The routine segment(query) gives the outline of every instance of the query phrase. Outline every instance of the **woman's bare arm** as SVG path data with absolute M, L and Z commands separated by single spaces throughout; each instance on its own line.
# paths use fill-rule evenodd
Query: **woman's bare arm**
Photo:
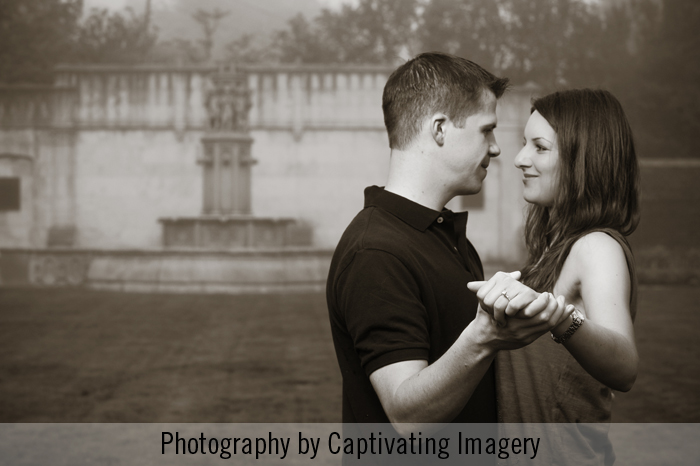
M 563 344 L 588 373 L 602 383 L 615 390 L 628 391 L 633 385 L 637 375 L 638 365 L 638 358 L 630 309 L 630 299 L 631 285 L 629 272 L 624 252 L 616 240 L 602 232 L 594 232 L 582 238 L 574 244 L 563 268 L 556 288 L 567 287 L 565 282 L 578 287 L 585 319 L 585 323 Z M 558 337 L 565 332 L 571 323 L 571 318 L 568 318 L 551 332 Z

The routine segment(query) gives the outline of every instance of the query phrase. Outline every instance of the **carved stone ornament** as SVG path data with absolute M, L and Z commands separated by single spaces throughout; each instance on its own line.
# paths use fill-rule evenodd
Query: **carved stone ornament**
M 31 257 L 29 265 L 29 280 L 33 285 L 46 286 L 56 286 L 60 285 L 77 286 L 81 285 L 86 281 L 88 268 L 90 263 L 90 258 L 82 256 L 62 255 L 44 255 L 40 254 Z
M 209 129 L 216 131 L 227 131 L 246 132 L 248 128 L 248 114 L 252 105 L 251 98 L 251 93 L 247 85 L 247 78 L 245 74 L 236 70 L 234 66 L 222 67 L 210 76 L 210 84 L 206 94 L 205 103 L 208 115 Z

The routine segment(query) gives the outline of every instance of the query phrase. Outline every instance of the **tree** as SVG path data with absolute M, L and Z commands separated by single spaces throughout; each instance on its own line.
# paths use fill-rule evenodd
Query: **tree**
M 493 71 L 501 70 L 503 62 L 509 57 L 505 47 L 507 35 L 506 26 L 500 15 L 498 1 L 485 2 L 480 0 L 433 0 L 425 6 L 422 18 L 421 27 L 419 31 L 420 44 L 420 51 L 442 51 L 467 58 Z
M 299 14 L 288 22 L 288 29 L 277 33 L 273 46 L 276 50 L 280 61 L 298 63 L 336 63 L 341 61 L 340 54 L 333 44 L 326 39 L 326 31 L 321 27 L 309 23 L 303 15 Z
M 14 83 L 18 82 L 39 83 L 50 83 L 53 77 L 52 70 L 57 63 L 64 62 L 70 57 L 78 26 L 78 22 L 82 8 L 82 0 L 1 0 L 0 5 L 0 83 Z
M 411 44 L 419 16 L 417 0 L 360 0 L 357 6 L 344 5 L 338 13 L 325 8 L 312 24 L 300 15 L 290 20 L 288 30 L 278 33 L 275 44 L 281 61 L 309 63 L 394 63 L 400 58 L 402 50 Z
M 152 61 L 156 63 L 176 64 L 177 65 L 202 63 L 204 60 L 204 55 L 200 47 L 196 44 L 189 40 L 179 38 L 166 41 L 160 41 L 155 44 L 150 56 Z
M 500 4 L 507 27 L 507 49 L 510 55 L 501 68 L 511 76 L 515 82 L 534 81 L 546 87 L 551 87 L 565 84 L 567 75 L 573 64 L 581 62 L 586 52 L 576 40 L 582 29 L 586 28 L 588 10 L 584 4 L 570 0 L 502 0 Z
M 225 48 L 226 59 L 236 63 L 266 63 L 278 61 L 278 57 L 273 49 L 272 45 L 269 40 L 267 42 L 254 34 L 243 34 L 243 35 L 227 44 Z
M 74 46 L 73 60 L 82 63 L 140 63 L 148 61 L 152 50 L 157 40 L 157 34 L 149 25 L 148 10 L 146 15 L 139 16 L 131 8 L 127 8 L 124 14 L 103 9 L 93 9 L 89 15 L 80 26 L 77 39 Z

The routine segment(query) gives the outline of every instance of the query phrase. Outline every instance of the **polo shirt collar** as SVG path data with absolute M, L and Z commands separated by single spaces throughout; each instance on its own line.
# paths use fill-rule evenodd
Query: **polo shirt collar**
M 382 187 L 374 186 L 370 186 L 365 189 L 365 208 L 374 206 L 379 207 L 392 214 L 414 228 L 420 231 L 425 231 L 440 215 L 450 217 L 458 224 L 462 224 L 466 229 L 467 212 L 455 213 L 445 209 L 441 212 L 436 211 L 412 201 L 394 193 L 387 191 Z

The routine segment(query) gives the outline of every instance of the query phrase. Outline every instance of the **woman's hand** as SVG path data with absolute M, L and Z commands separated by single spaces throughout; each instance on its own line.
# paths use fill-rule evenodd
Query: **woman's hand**
M 563 296 L 556 298 L 550 293 L 538 293 L 517 280 L 521 277 L 519 271 L 509 273 L 498 272 L 489 281 L 478 281 L 467 283 L 468 288 L 476 293 L 482 308 L 491 315 L 498 325 L 507 326 L 507 317 L 514 317 L 530 321 L 524 326 L 545 325 L 549 331 L 568 318 L 573 310 L 573 306 L 566 306 Z
M 480 305 L 475 322 L 487 335 L 484 339 L 490 342 L 495 350 L 511 350 L 520 348 L 529 344 L 551 330 L 563 321 L 566 321 L 575 308 L 571 305 L 565 305 L 563 296 L 556 299 L 549 293 L 542 293 L 537 299 L 536 305 L 541 307 L 544 302 L 544 307 L 541 312 L 530 318 L 522 318 L 518 317 L 507 319 L 505 325 L 498 324 Z

